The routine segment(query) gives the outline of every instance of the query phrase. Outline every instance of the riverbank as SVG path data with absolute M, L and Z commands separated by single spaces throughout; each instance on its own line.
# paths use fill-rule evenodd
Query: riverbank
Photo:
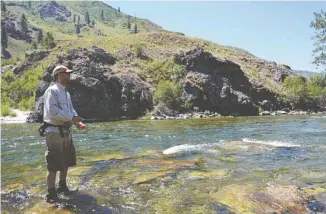
M 5 117 L 1 116 L 1 122 L 2 124 L 13 123 L 26 123 L 26 120 L 28 116 L 30 113 L 30 111 L 22 111 L 18 109 L 13 109 L 13 110 L 16 115 L 17 116 L 11 117 L 12 116 L 7 116 Z
M 207 111 L 204 112 L 195 112 L 182 114 L 178 114 L 175 116 L 165 116 L 167 115 L 151 116 L 150 119 L 153 120 L 172 119 L 189 119 L 208 118 L 223 118 L 242 117 L 236 114 L 232 114 L 228 116 L 223 116 L 215 112 L 211 112 Z M 326 115 L 326 111 L 316 112 L 303 111 L 299 110 L 289 111 L 277 110 L 279 111 L 264 111 L 259 113 L 259 116 L 266 116 L 270 115 L 274 116 L 283 115 L 304 115 L 317 116 Z

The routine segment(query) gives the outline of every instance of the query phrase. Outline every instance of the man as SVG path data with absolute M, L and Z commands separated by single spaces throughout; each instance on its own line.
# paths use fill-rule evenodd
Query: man
M 44 95 L 44 122 L 43 127 L 46 134 L 46 143 L 47 147 L 46 156 L 47 167 L 48 171 L 46 180 L 48 188 L 47 201 L 52 202 L 58 199 L 58 193 L 70 193 L 66 183 L 66 179 L 68 170 L 68 167 L 76 165 L 76 157 L 74 145 L 72 141 L 71 128 L 73 124 L 78 128 L 85 128 L 85 125 L 81 122 L 81 118 L 77 114 L 72 105 L 70 94 L 67 90 L 67 87 L 70 81 L 70 73 L 73 71 L 62 65 L 58 65 L 53 71 L 52 75 L 54 79 L 54 84 L 47 89 Z M 59 179 L 59 187 L 56 192 L 55 185 L 56 175 L 57 171 L 60 171 Z

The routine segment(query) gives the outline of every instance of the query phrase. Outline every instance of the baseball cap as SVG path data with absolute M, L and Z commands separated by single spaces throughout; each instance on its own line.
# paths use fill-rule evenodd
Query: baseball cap
M 73 72 L 73 70 L 71 70 L 66 67 L 62 65 L 59 65 L 55 67 L 52 73 L 52 75 L 53 77 L 58 74 L 62 72 L 69 73 Z

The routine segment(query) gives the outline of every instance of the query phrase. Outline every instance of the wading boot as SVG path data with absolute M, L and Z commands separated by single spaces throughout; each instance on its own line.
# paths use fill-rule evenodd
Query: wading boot
M 67 180 L 60 180 L 59 183 L 59 188 L 57 190 L 58 194 L 62 194 L 61 193 L 65 195 L 69 195 L 70 191 L 67 186 L 66 181 Z
M 46 201 L 50 203 L 52 203 L 58 200 L 59 199 L 56 191 L 55 188 L 49 188 L 48 190 L 48 194 L 46 196 Z

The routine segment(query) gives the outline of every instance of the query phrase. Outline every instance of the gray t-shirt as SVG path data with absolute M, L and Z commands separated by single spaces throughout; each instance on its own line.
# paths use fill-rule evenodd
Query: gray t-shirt
M 46 91 L 44 95 L 44 113 L 43 120 L 48 123 L 56 125 L 61 125 L 69 123 L 72 123 L 72 120 L 73 116 L 78 116 L 72 105 L 71 98 L 69 92 L 60 83 L 56 82 L 54 84 L 49 87 Z M 59 132 L 59 129 L 56 127 L 48 127 L 45 132 Z

